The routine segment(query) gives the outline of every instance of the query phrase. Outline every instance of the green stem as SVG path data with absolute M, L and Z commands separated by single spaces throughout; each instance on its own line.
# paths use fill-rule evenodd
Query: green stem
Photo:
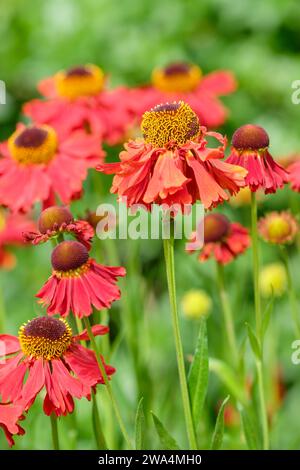
M 108 450 L 104 435 L 103 434 L 102 429 L 99 412 L 97 400 L 96 393 L 92 393 L 92 408 L 93 426 L 95 438 L 98 449 L 104 450 Z
M 291 311 L 293 320 L 294 322 L 294 328 L 295 334 L 299 339 L 300 337 L 300 326 L 299 313 L 298 309 L 296 292 L 295 291 L 292 277 L 291 272 L 289 259 L 288 254 L 286 247 L 282 246 L 281 248 L 282 250 L 283 258 L 286 270 L 287 275 L 288 291 L 290 306 Z
M 257 338 L 259 339 L 261 336 L 261 327 L 262 323 L 261 312 L 261 303 L 259 289 L 259 257 L 258 242 L 257 219 L 257 208 L 256 193 L 251 191 L 251 228 L 252 242 L 253 264 L 253 274 L 254 290 L 255 306 L 256 326 Z
M 262 360 L 256 360 L 256 365 L 258 381 L 258 387 L 259 397 L 261 416 L 261 421 L 263 436 L 263 450 L 268 450 L 269 448 L 269 437 L 268 420 L 268 416 L 266 410 L 265 394 L 264 389 L 263 369 L 263 365 Z
M 175 342 L 177 361 L 183 406 L 185 418 L 187 433 L 189 441 L 190 449 L 194 450 L 197 449 L 197 445 L 192 415 L 191 411 L 191 407 L 186 377 L 183 349 L 180 333 L 176 294 L 175 272 L 174 255 L 174 238 L 172 235 L 171 238 L 163 240 L 164 245 L 165 261 L 169 294 L 174 338 Z
M 53 448 L 54 450 L 58 450 L 60 449 L 59 442 L 58 432 L 57 419 L 56 415 L 53 413 L 52 412 L 50 416 L 51 426 L 52 436 Z
M 118 423 L 124 438 L 129 449 L 132 449 L 132 445 L 124 424 L 123 420 L 113 393 L 112 389 L 103 364 L 99 353 L 97 344 L 94 337 L 90 323 L 89 318 L 85 317 L 84 320 L 88 335 L 92 345 L 93 350 L 94 350 L 99 368 L 105 384 L 106 385 L 106 389 L 113 407 Z
M 262 354 L 263 354 L 263 341 L 261 333 L 262 328 L 261 302 L 259 288 L 259 256 L 258 241 L 257 218 L 257 206 L 256 193 L 251 191 L 251 229 L 252 241 L 253 263 L 253 277 L 254 291 L 255 307 L 256 329 L 257 339 L 260 343 Z M 264 386 L 263 367 L 263 363 L 262 359 L 256 359 L 256 364 L 258 383 L 261 425 L 263 438 L 263 450 L 269 450 L 269 438 L 268 419 Z
M 224 268 L 222 264 L 217 262 L 217 274 L 219 291 L 224 320 L 227 337 L 234 366 L 235 368 L 238 364 L 239 355 L 235 331 L 233 318 L 232 311 L 228 297 L 225 289 L 224 274 Z

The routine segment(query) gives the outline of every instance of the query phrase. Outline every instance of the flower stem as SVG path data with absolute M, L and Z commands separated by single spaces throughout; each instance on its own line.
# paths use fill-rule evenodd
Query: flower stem
M 235 331 L 233 318 L 232 311 L 228 297 L 225 289 L 224 274 L 224 268 L 222 264 L 217 262 L 217 274 L 219 291 L 224 320 L 227 337 L 230 348 L 231 353 L 234 366 L 235 368 L 238 364 L 238 359 L 239 355 Z
M 252 241 L 253 263 L 253 277 L 254 291 L 255 307 L 256 329 L 257 339 L 261 347 L 262 354 L 263 354 L 263 339 L 261 334 L 262 328 L 261 302 L 259 290 L 259 258 L 258 241 L 257 218 L 257 206 L 256 193 L 251 191 L 251 229 Z M 256 358 L 256 363 L 260 409 L 260 414 L 263 439 L 263 450 L 269 450 L 269 437 L 268 420 L 264 387 L 263 364 L 263 360 L 261 355 L 260 359 Z
M 124 424 L 123 420 L 113 393 L 112 389 L 103 364 L 98 350 L 98 347 L 95 340 L 90 323 L 89 318 L 85 317 L 84 320 L 85 324 L 92 347 L 95 353 L 97 362 L 106 387 L 106 389 L 113 407 L 118 423 L 124 438 L 129 449 L 132 449 L 132 445 Z
M 174 338 L 175 342 L 177 361 L 183 406 L 185 418 L 187 433 L 189 441 L 190 449 L 194 450 L 197 449 L 197 445 L 192 415 L 191 411 L 191 407 L 186 377 L 183 349 L 182 344 L 179 325 L 178 313 L 176 295 L 175 269 L 174 258 L 174 237 L 172 236 L 168 239 L 163 239 L 164 247 L 165 261 L 169 294 L 170 303 Z
M 51 426 L 52 436 L 53 448 L 54 450 L 58 450 L 60 449 L 59 442 L 58 429 L 57 422 L 57 418 L 55 414 L 53 413 L 52 412 L 50 416 Z
M 95 438 L 98 449 L 104 450 L 108 450 L 104 435 L 103 434 L 102 429 L 99 412 L 97 400 L 96 393 L 92 393 L 92 408 L 93 426 Z
M 287 276 L 288 292 L 290 304 L 290 307 L 294 324 L 294 330 L 297 337 L 300 338 L 300 326 L 299 313 L 297 303 L 297 298 L 293 283 L 291 272 L 289 259 L 287 250 L 285 246 L 282 246 L 281 249 L 282 249 L 283 259 L 285 265 Z

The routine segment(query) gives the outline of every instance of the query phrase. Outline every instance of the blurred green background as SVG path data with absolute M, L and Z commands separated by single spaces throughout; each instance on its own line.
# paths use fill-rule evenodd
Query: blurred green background
M 7 88 L 7 106 L 0 106 L 0 137 L 8 137 L 18 119 L 22 103 L 37 95 L 35 86 L 38 80 L 68 66 L 91 62 L 98 64 L 110 75 L 112 85 L 121 84 L 136 85 L 148 82 L 153 67 L 175 61 L 185 60 L 197 63 L 205 73 L 221 68 L 230 69 L 237 75 L 239 91 L 223 100 L 230 109 L 230 118 L 222 130 L 230 136 L 235 128 L 247 122 L 261 124 L 269 131 L 273 155 L 282 155 L 300 150 L 299 127 L 300 107 L 291 103 L 292 82 L 300 77 L 300 3 L 295 0 L 245 0 L 238 2 L 227 0 L 119 0 L 0 0 L 0 79 L 5 81 Z M 184 446 L 183 421 L 181 409 L 164 271 L 162 246 L 160 242 L 144 242 L 120 241 L 113 250 L 108 242 L 97 241 L 93 251 L 97 259 L 112 261 L 115 257 L 114 249 L 130 273 L 122 286 L 124 300 L 112 308 L 112 341 L 116 348 L 111 360 L 118 370 L 113 383 L 128 427 L 132 432 L 138 395 L 135 378 L 133 357 L 124 338 L 137 350 L 141 384 L 149 405 Z M 293 335 L 287 298 L 283 298 L 276 303 L 273 323 L 267 347 L 270 364 L 281 365 L 287 390 L 284 405 L 273 422 L 272 443 L 274 448 L 298 448 L 300 444 L 299 411 L 300 369 L 291 364 L 290 358 Z M 8 330 L 15 335 L 19 325 L 39 312 L 34 295 L 50 274 L 49 245 L 35 248 L 17 249 L 18 264 L 15 270 L 7 273 L 1 272 L 1 280 L 8 316 Z M 220 340 L 222 323 L 213 263 L 199 264 L 195 257 L 185 255 L 183 243 L 177 243 L 177 260 L 178 298 L 189 288 L 204 288 L 213 299 L 213 310 L 208 322 L 210 356 L 221 357 L 226 348 Z M 251 257 L 249 252 L 226 269 L 226 280 L 233 305 L 240 342 L 245 338 L 245 321 L 253 321 Z M 76 447 L 76 436 L 81 435 L 77 448 L 94 448 L 89 409 L 87 402 L 81 402 L 75 416 L 60 424 L 63 448 Z M 39 399 L 25 422 L 26 436 L 17 440 L 17 448 L 51 448 L 48 419 L 41 413 L 41 403 Z M 203 446 L 207 446 L 214 425 L 217 403 L 227 395 L 228 391 L 215 376 L 211 375 L 207 402 L 202 429 Z M 74 214 L 82 214 L 85 208 L 95 209 L 100 201 L 96 184 L 100 184 L 108 191 L 111 178 L 92 174 L 87 181 L 85 199 L 73 206 Z M 287 189 L 276 196 L 266 198 L 260 209 L 287 208 L 291 203 L 297 213 L 298 197 Z M 197 322 L 181 319 L 186 352 L 192 355 L 197 334 Z M 224 448 L 245 448 L 238 428 L 226 428 Z M 234 219 L 249 225 L 248 209 L 232 209 L 227 206 L 223 209 Z M 296 286 L 300 288 L 299 255 L 292 249 L 292 265 Z M 278 251 L 263 245 L 263 263 L 279 260 Z M 148 410 L 148 448 L 157 448 L 158 444 Z M 105 429 L 110 429 L 111 421 L 104 393 L 100 392 Z M 247 363 L 250 371 L 252 358 L 247 346 Z M 0 434 L 1 445 L 6 449 L 6 443 Z

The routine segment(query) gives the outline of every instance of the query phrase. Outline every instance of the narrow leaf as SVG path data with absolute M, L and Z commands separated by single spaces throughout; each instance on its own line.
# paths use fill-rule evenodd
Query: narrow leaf
M 230 392 L 236 399 L 238 401 L 246 405 L 247 400 L 244 389 L 243 383 L 238 379 L 237 375 L 233 369 L 223 361 L 216 359 L 209 359 L 209 367 L 210 371 L 214 372 L 223 383 L 227 387 Z
M 274 297 L 272 294 L 272 297 L 269 302 L 265 310 L 262 321 L 261 338 L 263 339 L 266 333 L 270 320 L 271 315 L 272 315 L 274 304 Z
M 161 443 L 162 450 L 180 450 L 180 448 L 177 443 L 175 439 L 171 436 L 164 426 L 155 414 L 152 411 L 152 415 L 155 427 L 160 440 L 160 445 Z
M 142 450 L 144 447 L 144 431 L 145 419 L 143 407 L 143 397 L 142 397 L 139 402 L 138 404 L 135 421 L 135 446 L 136 450 Z
M 257 431 L 255 431 L 255 427 L 252 419 L 250 416 L 250 414 L 244 407 L 240 406 L 239 409 L 240 414 L 241 418 L 242 426 L 246 441 L 249 450 L 257 450 L 260 448 L 258 443 L 257 436 Z
M 221 405 L 218 414 L 216 421 L 215 427 L 212 438 L 211 445 L 211 450 L 218 450 L 221 448 L 223 440 L 224 430 L 224 413 L 226 405 L 230 398 L 229 394 L 224 400 Z
M 208 385 L 208 375 L 209 371 L 207 331 L 206 320 L 201 319 L 197 343 L 192 364 L 191 365 L 188 378 L 188 383 L 194 424 L 196 429 L 199 422 L 204 403 Z
M 255 333 L 253 329 L 249 323 L 246 323 L 248 334 L 249 341 L 253 352 L 258 359 L 261 359 L 261 349 L 257 338 Z

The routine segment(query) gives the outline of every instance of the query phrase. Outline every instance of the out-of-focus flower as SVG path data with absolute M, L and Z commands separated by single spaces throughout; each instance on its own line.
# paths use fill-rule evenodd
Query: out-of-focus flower
M 272 296 L 274 293 L 274 296 L 279 297 L 286 291 L 287 285 L 287 275 L 286 270 L 283 264 L 279 263 L 273 263 L 265 266 L 261 269 L 259 281 L 260 285 L 259 285 L 262 296 L 267 298 Z
M 106 232 L 115 228 L 117 224 L 117 219 L 116 215 L 113 211 L 107 212 L 109 211 L 106 212 L 102 215 L 97 215 L 96 212 L 87 211 L 85 216 L 82 218 L 85 220 L 92 226 L 95 231 L 104 230 L 102 231 Z
M 251 191 L 248 186 L 243 188 L 241 188 L 239 192 L 235 195 L 231 197 L 229 203 L 233 206 L 235 207 L 248 206 L 251 204 Z
M 261 236 L 264 240 L 270 243 L 277 244 L 285 244 L 292 243 L 295 239 L 299 230 L 299 226 L 297 221 L 293 215 L 289 211 L 285 211 L 279 212 L 274 211 L 269 213 L 259 220 L 258 229 Z
M 227 117 L 227 110 L 219 99 L 219 95 L 226 95 L 235 91 L 237 86 L 234 76 L 231 72 L 223 70 L 213 72 L 203 76 L 201 69 L 196 65 L 185 63 L 174 63 L 164 68 L 158 68 L 153 71 L 152 76 L 152 85 L 141 87 L 135 90 L 135 103 L 137 115 L 139 120 L 144 112 L 153 107 L 158 103 L 178 101 L 182 100 L 190 105 L 197 115 L 202 125 L 210 128 L 214 128 L 223 124 Z
M 72 310 L 72 313 L 80 318 L 91 315 L 93 306 L 98 310 L 109 308 L 112 302 L 120 298 L 120 291 L 116 284 L 117 278 L 125 276 L 126 272 L 123 267 L 111 267 L 98 264 L 94 259 L 90 258 L 87 248 L 82 244 L 76 241 L 63 241 L 53 249 L 51 260 L 53 272 L 51 276 L 36 296 L 41 299 L 40 303 L 48 306 L 47 311 L 49 315 L 59 314 L 65 318 Z
M 204 244 L 199 256 L 199 260 L 203 262 L 212 257 L 219 263 L 223 264 L 227 264 L 246 251 L 250 244 L 250 237 L 247 229 L 238 223 L 231 223 L 225 215 L 218 213 L 213 213 L 205 216 L 204 221 Z M 187 251 L 191 253 L 196 234 L 191 234 L 191 241 L 193 243 L 187 245 Z
M 292 190 L 296 192 L 300 192 L 300 160 L 298 155 L 298 158 L 293 161 L 287 168 L 287 170 L 289 174 L 289 180 L 291 187 Z
M 2 356 L 2 363 L 0 369 L 0 392 L 3 402 L 21 403 L 23 412 L 28 410 L 34 402 L 36 397 L 43 389 L 47 392 L 44 401 L 44 411 L 47 416 L 54 413 L 58 416 L 66 415 L 74 410 L 74 398 L 80 399 L 84 397 L 90 399 L 93 388 L 100 383 L 104 383 L 94 352 L 79 344 L 83 340 L 87 340 L 88 336 L 85 329 L 80 335 L 73 336 L 71 328 L 65 320 L 46 317 L 38 317 L 21 326 L 18 337 L 7 335 L 0 335 L 0 340 L 5 347 L 1 352 Z M 108 333 L 108 327 L 96 324 L 93 328 L 94 336 Z M 112 375 L 116 370 L 112 367 L 106 365 L 101 357 L 108 376 Z M 20 416 L 20 411 L 16 414 Z
M 35 202 L 41 202 L 48 206 L 51 199 L 57 196 L 67 205 L 82 188 L 82 184 L 86 177 L 88 168 L 94 167 L 103 160 L 104 156 L 98 137 L 88 135 L 83 131 L 79 130 L 64 135 L 60 132 L 56 132 L 54 128 L 44 125 L 25 126 L 20 124 L 7 142 L 0 144 L 0 154 L 4 157 L 0 159 L 0 203 L 8 207 L 14 212 L 20 211 L 27 212 Z
M 0 404 L 0 428 L 2 428 L 5 434 L 8 443 L 11 448 L 14 444 L 13 435 L 23 435 L 25 432 L 23 428 L 17 423 L 24 418 L 22 414 L 23 413 L 23 409 L 21 405 L 4 404 Z
M 211 208 L 230 198 L 227 191 L 234 195 L 244 184 L 246 172 L 243 168 L 223 162 L 226 139 L 217 133 L 208 132 L 200 126 L 198 118 L 191 108 L 183 102 L 174 102 L 157 106 L 143 115 L 142 127 L 144 139 L 131 141 L 125 145 L 125 150 L 120 153 L 120 162 L 98 165 L 98 170 L 108 174 L 115 174 L 111 191 L 118 194 L 121 199 L 126 197 L 128 206 L 135 204 L 143 204 L 150 208 L 152 203 L 169 205 L 178 204 L 182 206 L 201 200 L 205 208 Z M 221 144 L 216 148 L 208 148 L 206 136 L 211 136 L 217 139 Z
M 91 249 L 91 242 L 94 235 L 94 229 L 86 220 L 74 220 L 72 213 L 66 206 L 52 206 L 41 212 L 38 223 L 39 232 L 26 232 L 23 234 L 26 241 L 30 241 L 33 245 L 44 243 L 53 238 L 57 238 L 62 234 L 71 234 L 80 242 L 85 245 L 87 249 Z
M 104 72 L 98 67 L 89 63 L 89 65 L 74 67 L 68 70 L 59 72 L 53 76 L 40 82 L 38 88 L 46 100 L 35 99 L 24 106 L 24 113 L 35 122 L 49 125 L 68 132 L 75 129 L 84 129 L 98 136 L 112 145 L 123 141 L 128 127 L 133 121 L 134 116 L 132 108 L 132 92 L 123 86 L 112 90 L 106 89 Z
M 268 149 L 269 145 L 269 137 L 267 133 L 262 127 L 250 124 L 247 124 L 237 129 L 232 138 L 232 144 L 230 156 L 226 161 L 229 163 L 239 165 L 248 170 L 246 178 L 246 183 L 250 188 L 253 193 L 260 189 L 266 194 L 276 192 L 277 189 L 282 188 L 284 184 L 288 182 L 288 173 L 284 168 L 277 164 L 270 154 Z
M 186 292 L 182 298 L 181 304 L 183 313 L 185 317 L 192 319 L 198 319 L 204 317 L 208 315 L 212 307 L 212 301 L 205 291 L 198 289 L 194 289 Z
M 16 262 L 15 256 L 6 249 L 11 246 L 20 245 L 24 244 L 23 235 L 22 235 L 24 231 L 31 231 L 35 229 L 35 225 L 33 221 L 28 218 L 27 216 L 19 214 L 14 214 L 10 213 L 5 210 L 0 208 L 0 268 L 9 269 L 13 268 L 15 266 Z

